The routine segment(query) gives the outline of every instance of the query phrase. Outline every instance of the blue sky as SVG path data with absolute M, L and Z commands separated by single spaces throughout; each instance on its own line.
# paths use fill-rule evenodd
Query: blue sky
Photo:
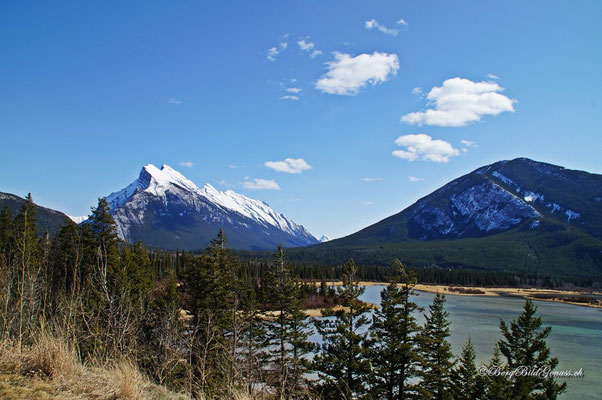
M 208 181 L 220 190 L 231 189 L 262 200 L 307 227 L 315 235 L 344 236 L 399 211 L 454 178 L 497 160 L 525 157 L 602 174 L 602 23 L 602 2 L 597 1 L 325 1 L 321 0 L 214 2 L 179 1 L 101 2 L 1 2 L 0 7 L 0 191 L 24 195 L 31 191 L 37 203 L 75 215 L 85 215 L 98 199 L 131 183 L 146 163 L 171 165 L 200 186 Z

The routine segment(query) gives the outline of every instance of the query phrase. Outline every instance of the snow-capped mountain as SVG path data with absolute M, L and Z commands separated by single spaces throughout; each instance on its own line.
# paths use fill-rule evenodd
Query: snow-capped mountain
M 177 171 L 167 165 L 163 165 L 160 169 L 149 163 L 142 168 L 138 178 L 124 189 L 110 194 L 106 199 L 117 224 L 118 233 L 121 238 L 133 242 L 139 240 L 152 247 L 171 249 L 198 249 L 203 247 L 216 235 L 220 228 L 224 229 L 230 246 L 239 249 L 273 249 L 280 243 L 287 247 L 305 246 L 319 242 L 302 226 L 297 224 L 284 215 L 276 212 L 264 202 L 250 198 L 230 190 L 223 192 L 206 183 L 201 189 Z
M 77 224 L 79 224 L 83 222 L 88 219 L 88 216 L 74 216 L 68 215 L 68 216 L 71 220 Z
M 535 161 L 525 158 L 519 158 L 511 161 L 502 161 L 480 168 L 449 183 L 400 212 L 345 238 L 329 242 L 330 247 L 344 242 L 345 245 L 404 241 L 482 237 L 504 232 L 525 224 L 527 229 L 538 230 L 543 221 L 551 221 L 573 227 L 598 239 L 602 239 L 602 176 L 581 171 L 571 170 L 555 165 Z
M 330 238 L 330 237 L 324 234 L 325 235 L 323 235 L 317 240 L 322 243 L 327 242 L 333 239 Z

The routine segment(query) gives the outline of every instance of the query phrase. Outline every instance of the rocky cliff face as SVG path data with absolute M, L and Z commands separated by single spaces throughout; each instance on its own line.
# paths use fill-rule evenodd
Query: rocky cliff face
M 273 249 L 280 243 L 287 247 L 305 246 L 319 242 L 302 226 L 297 224 L 284 215 L 276 212 L 265 203 L 231 191 L 220 192 L 208 184 L 200 188 L 171 167 L 164 165 L 160 169 L 151 164 L 142 168 L 138 179 L 125 188 L 106 197 L 118 227 L 118 233 L 123 239 L 134 242 L 139 240 L 152 247 L 168 249 L 201 249 L 223 228 L 230 245 L 238 249 Z

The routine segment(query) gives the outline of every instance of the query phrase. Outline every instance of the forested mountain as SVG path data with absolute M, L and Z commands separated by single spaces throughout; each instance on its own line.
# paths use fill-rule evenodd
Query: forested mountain
M 37 234 L 43 234 L 47 232 L 51 235 L 54 236 L 61 226 L 65 225 L 69 217 L 61 212 L 37 205 L 35 205 L 37 216 Z M 0 211 L 2 211 L 6 206 L 14 217 L 22 208 L 26 201 L 26 199 L 13 194 L 0 192 Z
M 156 248 L 192 250 L 203 248 L 222 227 L 228 236 L 230 245 L 237 249 L 275 249 L 280 243 L 285 247 L 305 246 L 319 242 L 304 227 L 295 223 L 288 217 L 273 210 L 267 203 L 247 197 L 230 190 L 223 192 L 219 191 L 209 184 L 200 188 L 177 171 L 165 164 L 160 169 L 151 164 L 143 167 L 138 178 L 127 187 L 106 197 L 117 225 L 117 230 L 120 237 L 131 242 L 141 241 L 148 246 Z
M 387 265 L 394 256 L 416 266 L 436 266 L 520 270 L 524 272 L 551 272 L 562 275 L 598 275 L 602 273 L 602 176 L 526 159 L 521 158 L 509 161 L 502 161 L 482 167 L 449 183 L 400 212 L 349 236 L 293 252 L 291 257 L 307 261 L 327 260 L 327 263 L 340 262 L 351 255 L 363 263 Z

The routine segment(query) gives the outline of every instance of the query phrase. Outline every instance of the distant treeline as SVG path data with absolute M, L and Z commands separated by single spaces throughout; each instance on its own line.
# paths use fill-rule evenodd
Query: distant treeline
M 551 274 L 544 272 L 537 273 L 533 272 L 526 273 L 513 270 L 497 270 L 478 268 L 469 268 L 433 265 L 425 267 L 410 267 L 415 273 L 419 283 L 432 284 L 452 284 L 497 287 L 539 287 L 552 288 L 571 287 L 592 288 L 597 289 L 602 288 L 602 276 L 576 276 Z M 290 259 L 294 276 L 304 279 L 315 280 L 325 279 L 332 280 L 340 279 L 340 265 L 342 261 L 337 257 L 333 257 L 333 265 L 325 262 L 306 262 L 303 257 L 291 257 Z M 391 257 L 372 264 L 368 261 L 362 264 L 358 273 L 361 280 L 385 282 L 392 274 L 391 263 L 395 258 Z M 255 268 L 259 271 L 270 261 L 271 253 L 264 251 L 235 251 L 243 264 L 250 268 Z M 347 249 L 341 249 L 340 257 L 355 254 Z M 298 255 L 301 249 L 289 249 L 286 254 Z
M 502 337 L 487 368 L 492 374 L 478 374 L 470 339 L 460 355 L 453 355 L 448 340 L 450 323 L 445 307 L 445 296 L 436 295 L 423 325 L 417 325 L 416 314 L 423 311 L 412 301 L 417 275 L 396 259 L 386 268 L 361 268 L 352 259 L 336 267 L 305 266 L 288 262 L 280 246 L 270 260 L 242 259 L 229 249 L 222 230 L 201 254 L 150 252 L 140 243 L 131 245 L 120 241 L 106 201 L 101 199 L 87 222 L 78 226 L 71 222 L 61 228 L 55 237 L 36 235 L 36 211 L 30 196 L 14 219 L 7 208 L 0 215 L 0 348 L 28 346 L 46 334 L 66 340 L 84 362 L 95 364 L 128 357 L 155 382 L 199 399 L 233 398 L 235 393 L 246 392 L 250 398 L 273 399 L 396 399 L 400 398 L 441 399 L 501 399 L 554 398 L 565 389 L 551 377 L 531 376 L 507 376 L 499 373 L 521 367 L 554 369 L 559 361 L 551 358 L 545 340 L 551 329 L 542 327 L 533 304 L 527 300 L 522 315 L 508 326 L 501 322 Z M 371 314 L 371 307 L 359 299 L 365 289 L 359 284 L 361 279 L 388 279 L 391 283 L 382 291 L 380 307 Z M 310 319 L 303 309 L 308 296 L 319 296 L 319 302 L 337 305 L 322 312 L 328 318 Z M 425 279 L 452 279 L 441 270 L 427 269 Z M 343 284 L 335 289 L 326 285 L 326 279 L 340 279 Z M 319 344 L 308 340 L 315 331 L 322 338 Z M 466 270 L 463 280 L 478 279 Z M 461 271 L 455 271 L 454 279 L 462 278 Z

